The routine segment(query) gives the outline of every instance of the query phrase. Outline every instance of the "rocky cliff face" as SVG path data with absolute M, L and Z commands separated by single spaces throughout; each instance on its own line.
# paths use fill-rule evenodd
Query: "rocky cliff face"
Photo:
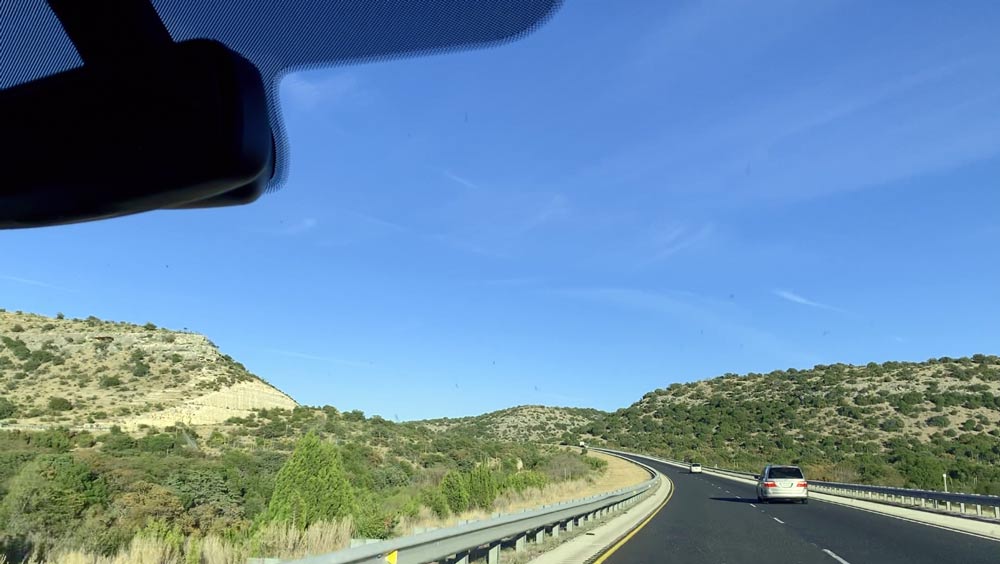
M 292 409 L 298 405 L 293 399 L 248 371 L 245 367 L 221 352 L 203 335 L 165 330 L 150 324 L 144 326 L 103 321 L 96 318 L 80 319 L 49 318 L 25 313 L 0 311 L 0 395 L 7 403 L 0 402 L 0 424 L 6 427 L 37 428 L 59 425 L 99 429 L 117 425 L 129 430 L 144 425 L 163 427 L 179 422 L 189 425 L 214 425 L 233 417 L 244 417 L 259 409 Z

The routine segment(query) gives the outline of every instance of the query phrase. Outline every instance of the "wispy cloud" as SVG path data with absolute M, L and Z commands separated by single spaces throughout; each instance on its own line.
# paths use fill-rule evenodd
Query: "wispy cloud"
M 382 228 L 390 231 L 401 232 L 407 232 L 411 230 L 407 227 L 389 220 L 366 213 L 353 210 L 346 210 L 345 213 L 368 224 Z
M 731 306 L 724 312 L 715 300 L 702 298 L 692 292 L 656 292 L 636 289 L 635 288 L 581 288 L 559 290 L 559 295 L 609 304 L 620 307 L 669 316 L 686 326 L 707 328 L 735 343 L 757 350 L 782 361 L 788 361 L 798 364 L 807 364 L 815 359 L 804 353 L 798 352 L 788 343 L 768 331 L 753 326 L 739 319 L 739 313 Z
M 449 170 L 445 170 L 441 173 L 446 177 L 454 182 L 471 189 L 479 191 L 484 190 L 481 186 L 465 178 L 453 173 Z
M 787 290 L 779 289 L 773 290 L 773 294 L 785 300 L 798 304 L 820 309 L 823 309 L 843 313 L 847 313 L 846 311 L 840 308 L 808 299 L 796 293 Z
M 279 349 L 274 349 L 270 348 L 265 350 L 271 353 L 289 357 L 328 363 L 331 363 L 354 367 L 370 367 L 372 363 L 345 359 L 334 357 L 317 355 L 294 351 Z
M 319 225 L 319 221 L 315 218 L 310 217 L 306 218 L 303 218 L 295 222 L 280 229 L 279 234 L 292 236 L 301 234 L 314 229 Z
M 654 248 L 653 255 L 647 262 L 647 264 L 660 262 L 684 250 L 695 246 L 711 237 L 715 231 L 715 226 L 711 223 L 706 223 L 694 230 L 684 226 L 672 226 L 665 228 L 661 227 L 654 229 L 652 240 Z
M 5 280 L 10 282 L 56 290 L 63 291 L 72 292 L 72 289 L 42 281 L 6 275 L 0 275 L 0 280 Z
M 564 193 L 544 190 L 526 190 L 514 188 L 494 189 L 475 180 L 457 174 L 448 168 L 439 173 L 452 182 L 469 190 L 451 191 L 433 210 L 426 219 L 443 229 L 430 236 L 433 240 L 475 254 L 487 256 L 510 256 L 527 235 L 534 231 L 568 219 L 574 214 L 570 200 Z
M 568 218 L 571 214 L 569 200 L 564 194 L 555 193 L 549 196 L 548 200 L 543 203 L 534 213 L 529 216 L 522 226 L 519 231 L 523 234 L 543 226 L 551 222 Z
M 352 98 L 357 98 L 361 91 L 357 77 L 350 73 L 340 73 L 329 76 L 317 76 L 313 74 L 294 73 L 283 79 L 281 83 L 282 98 L 296 108 L 303 110 L 312 110 L 322 106 L 331 105 Z

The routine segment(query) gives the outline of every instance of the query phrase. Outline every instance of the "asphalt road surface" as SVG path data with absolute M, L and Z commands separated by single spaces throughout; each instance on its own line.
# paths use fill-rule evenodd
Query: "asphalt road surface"
M 753 486 L 705 474 L 694 474 L 665 464 L 639 459 L 663 472 L 674 484 L 675 490 L 668 504 L 643 528 L 605 560 L 606 564 L 678 563 L 765 564 L 815 563 L 820 564 L 1000 564 L 1000 542 L 811 499 L 808 505 L 793 503 L 758 504 Z

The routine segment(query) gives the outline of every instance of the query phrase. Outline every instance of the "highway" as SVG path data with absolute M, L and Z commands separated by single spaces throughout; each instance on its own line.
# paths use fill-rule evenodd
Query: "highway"
M 795 563 L 842 564 L 999 563 L 1000 557 L 999 542 L 811 499 L 809 504 L 758 504 L 753 486 L 705 474 L 688 474 L 686 470 L 644 459 L 637 459 L 663 472 L 674 484 L 673 494 L 668 503 L 642 528 L 604 560 L 604 564 L 682 563 L 755 564 Z

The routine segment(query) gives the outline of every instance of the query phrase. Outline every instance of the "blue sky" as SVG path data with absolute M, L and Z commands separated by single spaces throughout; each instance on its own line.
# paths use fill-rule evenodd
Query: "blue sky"
M 304 404 L 356 409 L 401 419 L 474 414 L 519 404 L 574 405 L 616 410 L 655 388 L 725 373 L 999 352 L 1000 264 L 1000 34 L 1000 5 L 993 3 L 786 2 L 650 3 L 569 2 L 550 24 L 523 41 L 503 48 L 294 74 L 282 83 L 282 102 L 292 148 L 289 181 L 283 190 L 244 208 L 146 214 L 97 223 L 1 233 L 0 308 L 79 317 L 93 316 L 198 331 Z

